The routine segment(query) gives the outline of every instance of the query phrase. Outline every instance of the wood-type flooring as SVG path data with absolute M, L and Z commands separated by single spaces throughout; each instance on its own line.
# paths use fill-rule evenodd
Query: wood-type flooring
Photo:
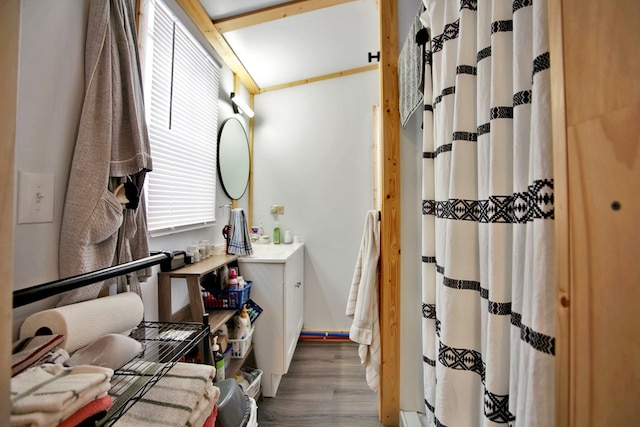
M 263 397 L 258 399 L 258 427 L 280 426 L 285 427 L 302 427 L 306 426 L 323 427 L 381 427 L 378 417 L 377 393 L 370 390 L 366 384 L 364 367 L 362 367 L 357 353 L 358 345 L 350 342 L 310 342 L 300 341 L 293 357 L 288 373 L 283 377 L 275 397 L 271 398 Z

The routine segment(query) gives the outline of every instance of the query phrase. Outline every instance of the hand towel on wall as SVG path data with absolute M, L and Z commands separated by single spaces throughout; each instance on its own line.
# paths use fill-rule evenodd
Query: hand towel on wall
M 92 0 L 90 6 L 85 54 L 85 93 L 74 154 L 68 182 L 59 242 L 59 267 L 62 278 L 149 256 L 144 202 L 133 209 L 125 209 L 111 191 L 110 177 L 129 179 L 140 189 L 143 184 L 146 172 L 153 170 L 142 101 L 142 92 L 136 40 L 135 19 L 132 2 L 124 0 Z M 61 306 L 97 297 L 104 283 L 100 282 L 64 293 L 57 305 Z M 138 272 L 145 279 L 147 271 Z M 120 257 L 116 258 L 117 244 Z
M 244 256 L 245 255 L 251 255 L 253 252 L 247 223 L 243 209 L 238 208 L 236 209 L 232 209 L 231 214 L 231 218 L 232 230 L 231 237 L 227 251 L 228 254 L 232 254 Z
M 416 110 L 423 105 L 423 94 L 420 89 L 424 56 L 422 46 L 416 43 L 416 37 L 418 33 L 423 27 L 420 20 L 420 16 L 424 10 L 422 3 L 402 47 L 398 60 L 399 105 L 402 128 L 406 126 L 409 120 Z
M 373 391 L 378 391 L 381 359 L 380 348 L 379 313 L 378 294 L 378 263 L 380 252 L 380 243 L 378 211 L 368 211 L 366 216 L 363 234 L 346 308 L 346 315 L 354 318 L 349 333 L 349 338 L 353 341 L 360 344 L 358 352 L 362 364 L 366 369 L 366 382 Z

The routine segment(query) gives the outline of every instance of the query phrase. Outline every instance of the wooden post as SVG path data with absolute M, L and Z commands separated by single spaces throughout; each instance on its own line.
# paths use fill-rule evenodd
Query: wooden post
M 398 78 L 397 65 L 398 53 L 397 0 L 379 0 L 379 26 L 381 58 L 380 69 L 381 137 L 383 158 L 382 173 L 381 248 L 380 317 L 382 356 L 381 377 L 379 399 L 379 413 L 381 422 L 388 426 L 397 426 L 399 422 L 399 367 L 400 345 L 400 246 L 400 149 L 399 144 L 400 132 Z

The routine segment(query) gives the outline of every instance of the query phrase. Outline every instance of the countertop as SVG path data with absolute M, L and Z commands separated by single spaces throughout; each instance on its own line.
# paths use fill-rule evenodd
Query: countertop
M 247 263 L 283 263 L 292 255 L 303 247 L 305 243 L 277 244 L 270 243 L 268 244 L 263 244 L 255 243 L 252 244 L 253 254 L 249 256 L 242 256 L 238 258 L 238 262 L 242 263 L 246 262 Z

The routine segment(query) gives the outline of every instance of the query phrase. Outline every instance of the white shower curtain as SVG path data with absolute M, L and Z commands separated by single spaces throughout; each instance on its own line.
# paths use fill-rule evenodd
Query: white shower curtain
M 426 10 L 421 19 L 432 38 L 426 60 L 423 156 L 423 244 L 422 248 L 423 300 L 423 364 L 426 411 L 432 425 L 457 427 L 503 425 L 544 427 L 554 425 L 554 349 L 553 192 L 547 16 L 545 0 L 423 0 Z

